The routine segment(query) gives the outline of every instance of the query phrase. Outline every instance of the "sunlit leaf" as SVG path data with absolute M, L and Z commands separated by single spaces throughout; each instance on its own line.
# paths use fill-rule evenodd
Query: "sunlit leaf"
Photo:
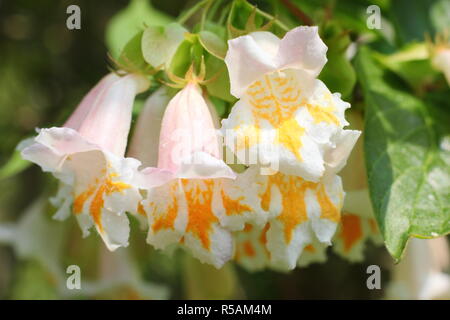
M 427 103 L 407 92 L 397 88 L 395 82 L 390 82 L 389 73 L 376 64 L 368 48 L 363 48 L 357 56 L 356 65 L 358 76 L 363 88 L 366 105 L 365 126 L 365 154 L 371 198 L 375 214 L 388 251 L 396 259 L 400 259 L 409 237 L 431 238 L 450 233 L 450 159 L 450 117 L 444 108 Z
M 375 58 L 385 67 L 394 72 L 399 76 L 414 89 L 418 90 L 421 88 L 431 84 L 439 73 L 432 66 L 429 57 L 428 49 L 424 43 L 415 43 L 405 47 L 401 50 L 391 55 L 384 55 L 378 53 L 374 54 Z
M 172 23 L 164 27 L 160 26 L 153 26 L 145 29 L 142 39 L 142 45 L 143 55 L 146 61 L 155 68 L 162 66 L 170 62 L 178 47 L 184 39 L 184 34 L 188 31 L 177 23 Z
M 129 71 L 141 71 L 148 65 L 144 59 L 142 52 L 141 41 L 143 34 L 142 30 L 132 38 L 126 45 L 122 51 L 118 60 L 120 67 Z
M 213 56 L 208 56 L 206 60 L 207 79 L 210 79 L 206 86 L 208 93 L 212 96 L 219 98 L 228 102 L 233 102 L 237 99 L 230 94 L 230 82 L 228 72 L 225 63 L 221 60 Z
M 431 8 L 430 12 L 431 20 L 435 29 L 439 32 L 443 32 L 450 27 L 450 1 L 446 0 L 439 0 L 434 3 Z
M 160 12 L 152 7 L 150 0 L 131 0 L 128 6 L 113 17 L 108 24 L 106 31 L 106 42 L 111 55 L 115 58 L 117 58 L 128 41 L 139 31 L 144 29 L 145 25 L 150 26 L 160 26 L 169 23 L 172 19 L 165 14 Z
M 220 59 L 224 59 L 227 51 L 227 45 L 225 41 L 215 34 L 209 31 L 201 31 L 199 34 L 199 40 L 202 46 L 211 54 Z

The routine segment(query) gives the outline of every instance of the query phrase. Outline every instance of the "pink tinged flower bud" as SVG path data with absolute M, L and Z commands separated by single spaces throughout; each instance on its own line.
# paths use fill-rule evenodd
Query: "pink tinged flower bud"
M 186 87 L 174 96 L 167 107 L 162 122 L 160 136 L 158 167 L 162 169 L 166 169 L 176 173 L 177 177 L 182 178 L 199 178 L 206 177 L 210 178 L 221 177 L 235 178 L 235 176 L 231 169 L 221 160 L 216 129 L 208 107 L 202 95 L 199 87 L 193 83 L 189 83 Z

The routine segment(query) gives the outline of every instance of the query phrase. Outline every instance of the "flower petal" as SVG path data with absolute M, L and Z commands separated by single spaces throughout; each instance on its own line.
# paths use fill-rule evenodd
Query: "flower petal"
M 220 185 L 215 179 L 180 179 L 172 182 L 161 187 L 149 190 L 148 197 L 143 203 L 148 215 L 150 228 L 147 241 L 156 247 L 163 249 L 172 244 L 179 242 L 191 250 L 193 255 L 203 262 L 219 267 L 231 258 L 232 250 L 231 234 L 221 226 L 214 209 L 214 204 Z
M 367 188 L 362 190 L 348 191 L 345 197 L 343 212 L 340 224 L 333 240 L 333 251 L 342 257 L 354 262 L 362 261 L 364 257 L 363 255 L 366 243 L 370 240 L 377 245 L 381 245 L 383 241 L 376 222 L 373 213 Z
M 158 163 L 158 149 L 162 118 L 165 110 L 170 100 L 166 87 L 161 87 L 152 94 L 146 101 L 143 109 L 139 115 L 134 131 L 128 153 L 126 154 L 130 157 L 133 157 L 140 160 L 144 166 L 156 167 Z
M 121 156 L 124 155 L 131 123 L 131 113 L 135 96 L 139 92 L 145 90 L 149 84 L 147 79 L 141 76 L 133 74 L 130 74 L 117 79 L 101 92 L 101 93 L 95 100 L 84 120 L 77 130 L 83 137 L 92 143 L 99 145 L 106 150 Z
M 252 83 L 266 74 L 276 70 L 277 68 L 274 57 L 280 41 L 276 36 L 269 32 L 256 32 L 249 35 L 242 36 L 228 41 L 229 48 L 225 60 L 228 69 L 230 80 L 230 91 L 232 95 L 239 98 L 247 89 Z
M 291 68 L 304 70 L 308 72 L 313 76 L 317 76 L 327 61 L 326 55 L 327 47 L 321 39 L 318 33 L 318 27 L 300 26 L 291 30 L 281 39 L 277 56 L 277 65 L 279 69 L 284 69 Z
M 190 83 L 173 97 L 169 103 L 166 110 L 162 121 L 160 138 L 158 167 L 176 172 L 179 170 L 181 159 L 186 159 L 196 152 L 205 152 L 217 158 L 219 157 L 218 137 L 207 105 L 201 94 L 200 88 L 196 84 Z
M 220 194 L 216 197 L 221 200 L 216 202 L 216 211 L 220 221 L 223 226 L 232 231 L 244 229 L 245 225 L 250 223 L 260 227 L 264 226 L 268 218 L 268 213 L 261 209 L 260 200 L 258 196 L 258 188 L 260 187 L 254 179 L 255 172 L 258 168 L 250 168 L 238 175 L 236 179 L 221 179 Z
M 63 126 L 69 128 L 76 130 L 78 130 L 89 113 L 91 109 L 95 104 L 98 97 L 102 95 L 106 89 L 110 87 L 114 82 L 121 78 L 114 73 L 110 73 L 101 79 L 99 83 L 95 87 L 91 89 L 88 93 L 82 100 L 75 110 Z
M 314 191 L 310 190 L 306 191 L 309 193 L 314 193 L 309 198 L 307 194 L 308 208 L 308 215 L 311 220 L 311 225 L 318 240 L 323 243 L 331 244 L 331 240 L 336 231 L 336 229 L 341 217 L 340 213 L 344 202 L 344 195 L 341 178 L 338 175 L 324 180 L 318 185 Z
M 270 266 L 270 252 L 266 249 L 267 238 L 266 234 L 269 226 L 269 224 L 263 227 L 250 224 L 246 224 L 243 230 L 234 233 L 235 247 L 234 260 L 246 269 L 250 271 L 259 271 Z
M 331 149 L 325 154 L 326 170 L 328 174 L 337 174 L 346 164 L 348 158 L 360 135 L 361 135 L 361 131 L 355 130 L 343 130 L 338 133 L 335 139 L 335 143 L 336 147 Z
M 304 248 L 317 238 L 322 243 L 329 244 L 340 219 L 340 211 L 343 200 L 343 194 L 341 181 L 339 177 L 315 183 L 307 181 L 299 177 L 286 175 L 279 173 L 267 176 L 260 176 L 255 169 L 250 168 L 255 172 L 253 178 L 249 178 L 259 186 L 258 194 L 262 210 L 266 211 L 268 220 L 267 241 L 267 248 L 270 253 L 271 264 L 274 269 L 289 270 L 294 268 Z
M 178 180 L 175 180 L 170 183 L 148 190 L 147 199 L 142 202 L 145 211 L 148 218 L 149 229 L 147 238 L 147 242 L 159 249 L 164 249 L 171 244 L 178 243 L 181 239 L 185 232 L 188 219 L 187 205 L 182 186 Z
M 314 239 L 312 243 L 307 245 L 303 250 L 301 255 L 296 265 L 300 267 L 305 267 L 311 264 L 318 263 L 324 263 L 327 258 L 327 254 L 326 256 L 328 245 L 320 242 L 318 240 Z
M 287 174 L 297 175 L 312 181 L 318 181 L 323 174 L 324 168 L 323 154 L 332 137 L 341 127 L 341 122 L 334 106 L 329 106 L 332 100 L 332 95 L 328 94 L 328 99 L 316 100 L 316 88 L 322 83 L 299 71 L 273 73 L 253 83 L 242 98 L 236 103 L 231 112 L 228 119 L 222 121 L 222 133 L 225 138 L 225 143 L 237 156 L 240 162 L 248 165 L 257 164 L 268 166 Z M 328 105 L 319 105 L 321 101 Z

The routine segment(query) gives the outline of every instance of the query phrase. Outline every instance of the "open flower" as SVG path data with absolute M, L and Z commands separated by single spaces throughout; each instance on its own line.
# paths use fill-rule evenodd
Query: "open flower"
M 236 246 L 235 259 L 245 267 L 251 270 L 269 267 L 273 269 L 293 269 L 295 265 L 302 266 L 315 262 L 323 262 L 326 258 L 326 248 L 331 242 L 336 253 L 352 261 L 362 260 L 362 252 L 367 238 L 378 243 L 380 236 L 372 211 L 366 188 L 365 175 L 362 160 L 362 144 L 360 140 L 350 157 L 351 148 L 354 144 L 354 135 L 346 135 L 350 130 L 346 130 L 339 133 L 345 137 L 340 140 L 350 139 L 348 143 L 341 143 L 327 153 L 325 159 L 325 172 L 319 182 L 311 182 L 300 177 L 287 175 L 280 172 L 270 175 L 261 175 L 257 166 L 250 166 L 245 173 L 248 180 L 253 180 L 258 186 L 258 195 L 262 210 L 266 210 L 267 224 L 262 227 L 247 225 L 245 229 L 236 233 Z M 351 191 L 344 197 L 344 192 L 340 177 L 336 176 L 346 164 L 349 159 L 350 165 L 344 172 L 344 184 Z M 350 113 L 352 125 L 359 130 L 363 127 L 358 114 Z
M 50 172 L 62 182 L 62 186 L 53 202 L 62 205 L 55 218 L 65 218 L 68 214 L 71 205 L 85 237 L 89 234 L 89 229 L 94 225 L 109 249 L 114 250 L 121 246 L 128 246 L 129 224 L 125 212 L 135 212 L 141 198 L 138 188 L 140 182 L 144 181 L 146 186 L 164 183 L 164 175 L 146 175 L 144 179 L 139 179 L 137 169 L 140 164 L 138 160 L 124 157 L 131 120 L 133 102 L 136 94 L 146 89 L 149 84 L 146 78 L 135 74 L 131 74 L 121 77 L 115 74 L 109 74 L 100 81 L 86 96 L 67 121 L 64 126 L 38 130 L 38 136 L 20 146 L 24 158 L 41 166 L 44 171 Z
M 146 152 L 158 152 L 158 168 L 168 170 L 174 173 L 174 179 L 162 186 L 147 190 L 147 198 L 140 209 L 147 215 L 149 223 L 148 242 L 158 248 L 163 249 L 172 244 L 182 244 L 190 249 L 199 260 L 220 267 L 231 258 L 233 248 L 231 234 L 228 228 L 243 228 L 243 222 L 241 217 L 258 211 L 252 207 L 250 197 L 243 196 L 246 183 L 230 185 L 237 175 L 221 160 L 218 137 L 210 111 L 198 85 L 190 81 L 186 86 L 171 99 L 163 116 L 159 138 L 159 149 Z M 133 142 L 141 145 L 145 140 Z M 155 121 L 148 118 L 149 125 Z M 147 139 L 157 139 L 156 135 Z M 239 217 L 238 221 L 232 218 Z
M 329 245 L 339 223 L 341 216 L 340 212 L 343 204 L 344 195 L 341 180 L 337 175 L 330 176 L 318 183 L 307 181 L 299 177 L 277 173 L 273 175 L 259 175 L 259 168 L 254 166 L 247 169 L 247 174 L 258 186 L 257 192 L 262 211 L 266 212 L 267 224 L 262 227 L 250 227 L 249 237 L 238 235 L 249 231 L 249 227 L 237 233 L 237 239 L 245 239 L 243 250 L 237 249 L 236 253 L 239 261 L 245 258 L 255 258 L 256 268 L 262 268 L 264 259 L 257 254 L 267 255 L 268 260 L 266 264 L 276 269 L 287 270 L 294 269 L 303 251 L 310 249 L 313 243 L 321 243 L 325 245 Z
M 310 181 L 318 182 L 326 169 L 328 154 L 341 145 L 341 150 L 351 150 L 359 135 L 359 131 L 343 130 L 347 123 L 344 117 L 344 111 L 351 106 L 340 99 L 340 93 L 332 94 L 324 84 L 316 78 L 327 61 L 326 56 L 327 48 L 318 35 L 317 27 L 299 27 L 289 31 L 281 40 L 270 32 L 255 32 L 229 41 L 229 48 L 225 60 L 230 75 L 231 93 L 240 99 L 233 108 L 228 119 L 222 121 L 226 144 L 235 152 L 241 163 L 248 164 L 257 164 L 268 165 L 272 168 L 285 174 L 299 176 Z

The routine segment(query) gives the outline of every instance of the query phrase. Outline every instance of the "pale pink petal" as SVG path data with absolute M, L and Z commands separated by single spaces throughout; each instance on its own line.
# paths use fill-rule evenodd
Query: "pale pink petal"
M 326 55 L 327 47 L 321 39 L 318 33 L 318 27 L 313 27 L 301 26 L 287 32 L 286 34 L 280 42 L 279 49 L 277 56 L 277 67 L 280 69 L 286 69 L 291 68 L 304 70 L 310 73 L 314 76 L 318 75 L 327 61 Z
M 161 129 L 160 138 L 158 168 L 174 171 L 179 178 L 207 178 L 223 176 L 226 177 L 235 177 L 231 169 L 226 166 L 224 162 L 220 160 L 220 153 L 218 141 L 218 136 L 210 113 L 207 105 L 201 94 L 200 89 L 197 85 L 190 83 L 171 100 L 164 114 Z
M 161 87 L 152 94 L 146 101 L 143 109 L 139 115 L 133 134 L 127 155 L 140 160 L 144 166 L 156 167 L 158 163 L 158 149 L 162 118 L 165 110 L 170 100 L 166 87 Z
M 91 107 L 83 122 L 79 127 L 77 131 L 85 138 L 92 143 L 94 143 L 109 151 L 121 156 L 124 155 L 130 128 L 133 103 L 136 94 L 145 89 L 148 84 L 148 79 L 138 75 L 130 74 L 117 79 L 101 92 L 95 101 L 95 105 Z
M 109 86 L 119 79 L 120 77 L 114 73 L 110 73 L 101 79 L 99 83 L 95 87 L 91 89 L 88 93 L 82 100 L 78 106 L 69 118 L 64 125 L 64 127 L 71 128 L 75 130 L 78 130 L 93 106 L 95 105 L 97 100 Z
M 278 46 L 279 40 L 276 36 L 269 32 L 258 32 L 236 38 L 228 41 L 229 48 L 225 60 L 228 70 L 230 78 L 230 90 L 232 95 L 239 98 L 247 89 L 252 83 L 266 74 L 276 70 L 277 66 L 275 60 L 275 53 Z

